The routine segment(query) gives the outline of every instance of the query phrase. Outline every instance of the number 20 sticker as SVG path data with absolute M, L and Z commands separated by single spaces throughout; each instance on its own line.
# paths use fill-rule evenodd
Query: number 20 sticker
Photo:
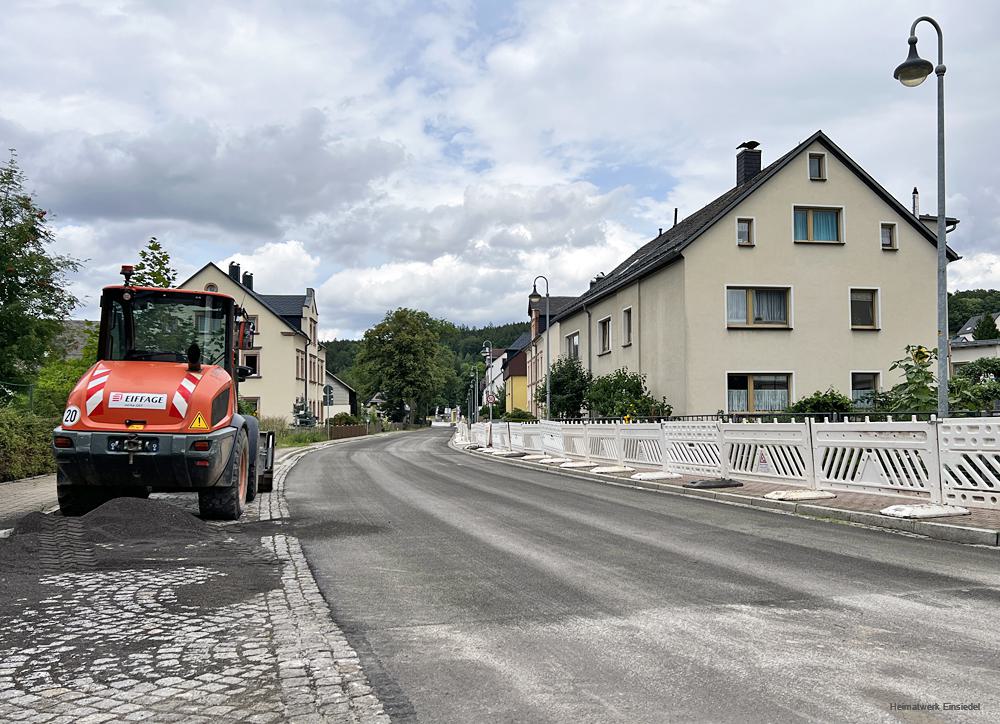
M 65 410 L 62 422 L 64 426 L 71 426 L 80 420 L 80 409 L 76 406 L 70 406 Z

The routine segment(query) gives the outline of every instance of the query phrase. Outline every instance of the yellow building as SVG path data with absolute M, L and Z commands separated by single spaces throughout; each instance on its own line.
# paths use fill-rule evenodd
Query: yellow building
M 528 411 L 527 358 L 527 344 L 530 340 L 530 333 L 524 333 L 508 350 L 503 369 L 503 375 L 506 398 L 506 410 L 509 412 L 515 409 Z

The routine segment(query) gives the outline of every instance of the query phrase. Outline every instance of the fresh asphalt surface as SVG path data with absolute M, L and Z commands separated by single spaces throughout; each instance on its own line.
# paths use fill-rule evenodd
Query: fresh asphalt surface
M 891 711 L 890 704 L 981 703 L 982 712 L 937 712 L 948 721 L 996 721 L 1000 716 L 1000 560 L 997 551 L 578 480 L 542 471 L 529 471 L 448 449 L 448 430 L 375 437 L 309 454 L 292 470 L 286 485 L 295 530 L 335 617 L 359 653 L 373 686 L 395 721 L 454 722 L 543 722 L 927 720 L 927 713 Z

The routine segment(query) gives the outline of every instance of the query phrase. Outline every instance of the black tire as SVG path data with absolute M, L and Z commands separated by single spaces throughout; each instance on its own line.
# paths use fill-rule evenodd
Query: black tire
M 246 494 L 249 469 L 249 447 L 246 431 L 241 429 L 237 433 L 231 462 L 222 484 L 210 489 L 199 491 L 199 509 L 202 517 L 229 520 L 238 520 L 243 513 Z
M 246 498 L 247 503 L 252 502 L 256 497 L 258 490 L 259 482 L 258 477 L 259 423 L 256 417 L 250 416 L 244 416 L 248 438 L 249 454 L 249 465 L 248 480 Z
M 261 474 L 258 486 L 258 492 L 272 492 L 273 488 L 273 471 L 269 471 Z
M 74 517 L 84 515 L 108 501 L 113 495 L 104 489 L 68 484 L 65 476 L 60 469 L 57 473 L 57 496 L 59 508 L 62 515 L 66 517 Z

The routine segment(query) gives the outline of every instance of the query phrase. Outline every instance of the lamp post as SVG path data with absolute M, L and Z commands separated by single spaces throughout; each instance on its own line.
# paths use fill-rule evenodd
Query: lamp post
M 546 393 L 545 416 L 546 420 L 550 419 L 551 400 L 550 361 L 550 356 L 549 352 L 550 346 L 550 305 L 549 282 L 545 276 L 539 275 L 533 281 L 533 288 L 532 292 L 529 296 L 529 303 L 536 304 L 541 301 L 541 296 L 537 290 L 537 282 L 540 278 L 545 281 L 546 319 L 545 331 L 546 335 L 545 345 Z
M 485 340 L 481 352 L 486 358 L 486 376 L 484 380 L 487 394 L 487 403 L 489 406 L 489 422 L 492 423 L 493 419 L 492 413 L 493 403 L 489 401 L 490 389 L 492 381 L 491 376 L 491 368 L 493 361 L 492 353 L 493 347 L 491 340 Z
M 905 86 L 912 87 L 919 86 L 933 71 L 937 77 L 937 153 L 938 159 L 937 250 L 938 254 L 937 275 L 938 359 L 938 396 L 937 413 L 939 421 L 948 415 L 948 324 L 947 301 L 947 260 L 945 194 L 944 81 L 946 68 L 943 62 L 943 35 L 939 24 L 931 17 L 921 16 L 912 23 L 908 40 L 909 50 L 906 60 L 895 69 L 893 76 Z M 916 26 L 923 21 L 931 24 L 938 34 L 938 62 L 937 67 L 917 54 Z

